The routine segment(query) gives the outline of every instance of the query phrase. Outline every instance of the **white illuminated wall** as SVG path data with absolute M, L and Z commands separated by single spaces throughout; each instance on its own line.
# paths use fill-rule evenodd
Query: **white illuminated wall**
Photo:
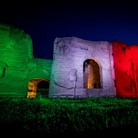
M 112 97 L 116 96 L 116 93 L 114 83 L 114 72 L 113 68 L 112 49 L 112 45 L 110 42 L 104 41 L 91 41 L 85 40 L 75 37 L 65 37 L 61 38 L 56 38 L 54 42 L 53 61 L 51 76 L 49 96 L 52 97 L 101 97 L 105 96 L 106 97 L 110 96 Z M 95 61 L 99 66 L 99 68 L 101 88 L 84 88 L 83 83 L 83 64 L 86 59 L 91 59 Z

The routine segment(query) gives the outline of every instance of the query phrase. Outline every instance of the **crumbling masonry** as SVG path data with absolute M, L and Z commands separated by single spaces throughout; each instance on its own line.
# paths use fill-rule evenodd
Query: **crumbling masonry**
M 82 98 L 87 97 L 129 97 L 133 98 L 138 97 L 138 58 L 138 46 L 135 45 L 129 46 L 122 42 L 112 41 L 113 42 L 101 41 L 90 41 L 86 40 L 76 37 L 71 37 L 55 38 L 53 52 L 53 60 L 42 59 L 38 58 L 34 58 L 33 53 L 33 48 L 32 41 L 31 37 L 22 30 L 9 25 L 1 24 L 0 27 L 0 80 L 0 96 L 29 97 L 27 98 L 44 97 Z

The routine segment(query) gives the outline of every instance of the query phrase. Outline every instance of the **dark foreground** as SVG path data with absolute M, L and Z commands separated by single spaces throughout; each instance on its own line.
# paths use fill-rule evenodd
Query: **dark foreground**
M 123 136 L 121 137 L 126 136 L 133 136 L 137 135 L 138 131 L 138 125 L 127 125 L 121 126 L 114 128 L 110 128 L 102 130 L 96 130 L 92 132 L 84 132 L 80 133 L 70 132 L 69 130 L 66 132 L 61 133 L 55 132 L 44 132 L 46 133 L 37 132 L 27 131 L 23 129 L 18 126 L 14 126 L 11 128 L 9 128 L 1 124 L 0 131 L 0 132 L 3 137 L 8 136 L 23 137 L 21 136 L 43 137 L 53 137 L 51 136 L 60 137 L 82 137 L 86 138 L 85 137 L 89 138 L 95 136 L 107 136 L 111 137 L 118 136 L 118 137 Z

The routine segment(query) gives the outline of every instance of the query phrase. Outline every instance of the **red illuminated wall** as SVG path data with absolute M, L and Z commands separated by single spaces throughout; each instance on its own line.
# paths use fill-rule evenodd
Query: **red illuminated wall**
M 112 43 L 113 45 L 113 56 L 114 62 L 115 78 L 115 82 L 117 94 L 118 97 L 125 97 L 134 98 L 138 97 L 138 46 L 136 45 L 127 46 L 125 43 L 113 41 Z

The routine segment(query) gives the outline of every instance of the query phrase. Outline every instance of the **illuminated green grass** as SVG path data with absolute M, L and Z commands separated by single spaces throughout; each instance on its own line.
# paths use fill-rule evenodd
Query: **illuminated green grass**
M 88 134 L 93 132 L 94 133 L 98 131 L 103 131 L 114 128 L 127 125 L 137 125 L 138 121 L 138 103 L 137 99 L 129 99 L 107 98 L 95 98 L 73 99 L 52 99 L 48 98 L 32 99 L 32 100 L 24 98 L 22 99 L 18 98 L 2 98 L 0 101 L 0 121 L 3 129 L 5 130 L 20 131 L 28 134 L 52 134 L 56 133 L 61 134 L 74 134 L 78 135 L 86 133 Z

